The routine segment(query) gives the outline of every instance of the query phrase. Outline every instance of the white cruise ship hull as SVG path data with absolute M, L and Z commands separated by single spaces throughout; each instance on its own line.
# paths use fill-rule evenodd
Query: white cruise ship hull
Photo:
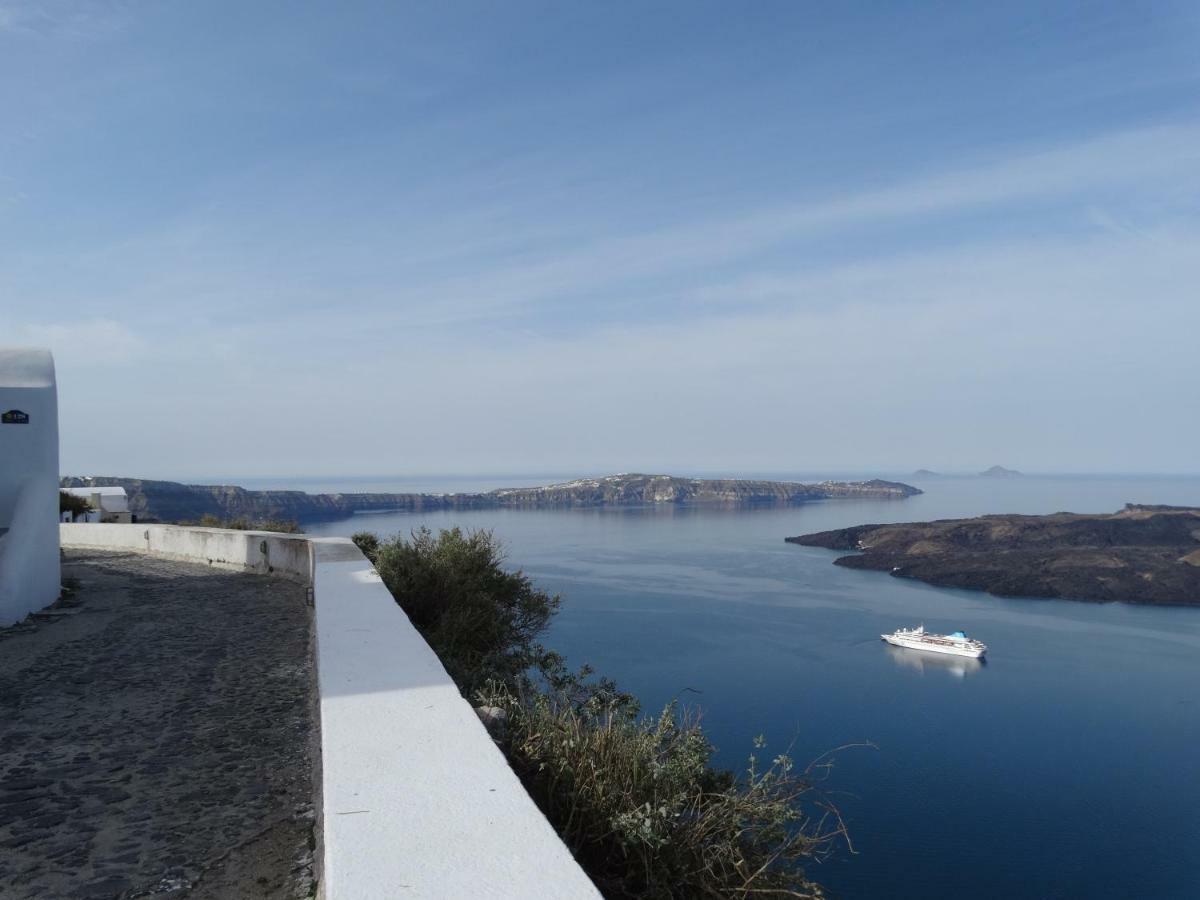
M 932 637 L 927 635 L 913 636 L 893 634 L 880 636 L 883 640 L 892 645 L 905 648 L 977 659 L 982 658 L 986 652 L 986 648 L 975 646 L 965 643 Z

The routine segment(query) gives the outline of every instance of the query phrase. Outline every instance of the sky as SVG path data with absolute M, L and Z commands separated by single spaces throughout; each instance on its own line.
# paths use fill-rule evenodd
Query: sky
M 1173 3 L 494 3 L 89 3 L 0 0 L 0 343 L 51 346 L 58 366 L 62 472 L 187 479 L 254 476 L 555 472 L 973 471 L 996 463 L 1027 471 L 1197 473 L 1200 442 L 1200 3 Z

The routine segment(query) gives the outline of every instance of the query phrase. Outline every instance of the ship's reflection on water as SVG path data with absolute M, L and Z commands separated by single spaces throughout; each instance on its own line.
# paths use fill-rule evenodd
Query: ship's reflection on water
M 986 659 L 977 659 L 897 647 L 885 644 L 885 651 L 897 666 L 914 670 L 921 674 L 932 672 L 945 672 L 955 677 L 964 678 L 986 668 Z

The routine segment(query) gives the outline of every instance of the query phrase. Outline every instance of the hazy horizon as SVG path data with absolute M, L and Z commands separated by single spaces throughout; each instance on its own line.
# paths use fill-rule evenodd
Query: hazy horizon
M 764 3 L 744 10 L 717 3 L 314 6 L 0 0 L 0 342 L 51 346 L 59 372 L 62 472 L 195 479 L 198 472 L 301 478 L 297 473 L 458 472 L 975 472 L 996 464 L 1026 472 L 1178 474 L 1197 470 L 1200 307 L 1200 5 L 992 6 Z
M 877 478 L 892 480 L 920 479 L 915 470 L 896 471 L 883 468 L 863 470 L 840 470 L 786 469 L 757 471 L 733 469 L 701 470 L 676 467 L 660 469 L 631 468 L 604 470 L 570 470 L 537 472 L 499 471 L 484 472 L 462 471 L 342 474 L 336 472 L 289 474 L 197 474 L 63 471 L 63 476 L 82 477 L 121 477 L 171 481 L 193 484 L 220 484 L 246 487 L 278 483 L 313 484 L 321 482 L 355 484 L 482 482 L 495 481 L 498 486 L 514 486 L 519 483 L 534 486 L 583 478 L 595 478 L 621 474 L 666 475 L 705 479 L 790 480 L 859 480 Z M 1018 471 L 1019 477 L 1033 479 L 1108 479 L 1187 480 L 1200 479 L 1200 472 L 1142 472 Z M 933 471 L 934 478 L 957 479 L 973 479 L 986 478 L 981 471 Z

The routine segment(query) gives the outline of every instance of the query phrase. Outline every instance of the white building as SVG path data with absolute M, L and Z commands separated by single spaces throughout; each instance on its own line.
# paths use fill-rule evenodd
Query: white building
M 63 512 L 61 521 L 66 522 L 78 521 L 112 523 L 131 523 L 133 519 L 128 507 L 128 500 L 125 488 L 118 486 L 66 488 L 64 492 L 89 501 L 91 509 L 83 519 L 73 518 L 70 512 Z
M 0 347 L 0 626 L 8 625 L 54 602 L 59 597 L 61 576 L 59 542 L 59 452 L 56 381 L 52 354 L 44 349 Z

